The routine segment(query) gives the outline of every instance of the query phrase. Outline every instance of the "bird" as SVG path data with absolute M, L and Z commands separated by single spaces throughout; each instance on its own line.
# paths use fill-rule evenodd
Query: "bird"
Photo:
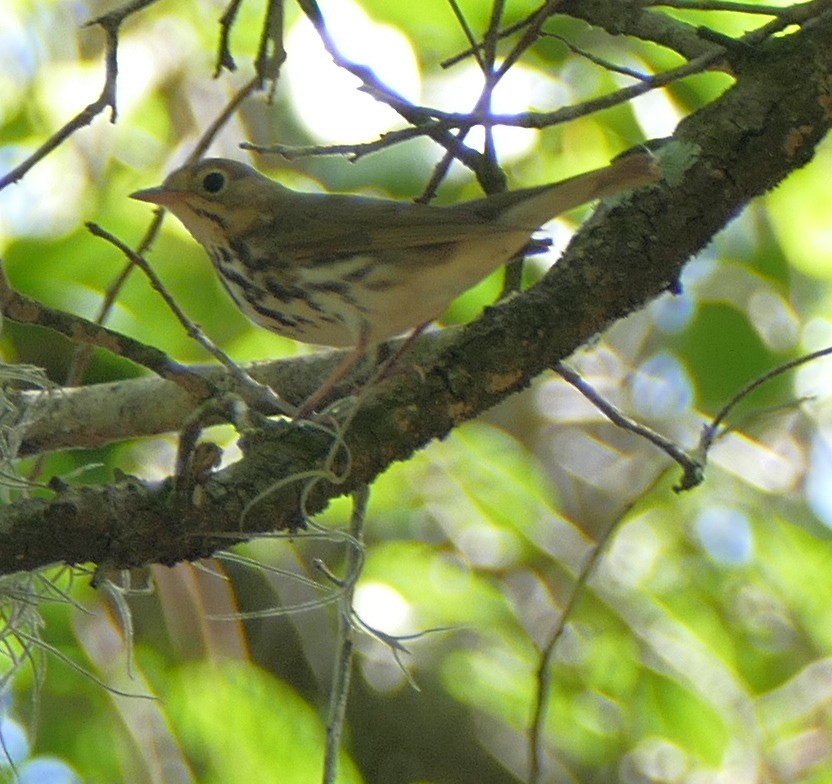
M 617 157 L 610 165 L 557 182 L 495 194 L 445 207 L 348 194 L 298 192 L 284 186 L 243 163 L 223 158 L 206 158 L 173 171 L 160 186 L 136 191 L 130 197 L 168 209 L 207 252 L 220 280 L 239 308 L 255 323 L 278 334 L 309 344 L 353 348 L 331 375 L 299 409 L 299 417 L 311 413 L 370 348 L 404 332 L 419 330 L 441 315 L 455 298 L 522 252 L 541 224 L 586 202 L 657 182 L 662 177 L 655 157 L 647 151 Z

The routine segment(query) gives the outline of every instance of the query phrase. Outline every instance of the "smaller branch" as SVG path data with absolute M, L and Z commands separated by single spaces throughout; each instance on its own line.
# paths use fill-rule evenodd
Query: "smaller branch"
M 724 50 L 720 49 L 701 56 L 684 65 L 651 77 L 647 80 L 598 98 L 550 112 L 527 112 L 510 115 L 476 115 L 445 112 L 429 110 L 434 119 L 443 121 L 449 126 L 461 126 L 468 123 L 482 125 L 495 125 L 530 128 L 542 128 L 564 123 L 629 101 L 647 92 L 709 69 L 725 58 Z
M 735 2 L 728 0 L 657 0 L 644 4 L 648 7 L 663 7 L 701 11 L 721 11 L 771 16 L 778 16 L 787 15 L 791 9 L 783 8 L 778 8 L 768 5 L 758 5 Z
M 416 106 L 382 83 L 368 67 L 351 62 L 341 54 L 328 31 L 322 14 L 316 0 L 298 0 L 299 5 L 315 28 L 326 50 L 337 65 L 357 77 L 362 83 L 361 90 L 380 102 L 386 104 L 414 126 L 426 127 L 425 134 L 449 151 L 465 166 L 478 173 L 483 165 L 483 156 L 474 150 L 462 144 L 441 125 L 430 127 L 430 119 L 436 112 L 426 107 Z M 469 122 L 467 117 L 457 125 L 464 126 Z
M 457 0 L 447 0 L 450 6 L 454 15 L 470 45 L 470 49 L 468 51 L 472 53 L 476 60 L 481 70 L 486 71 L 486 67 L 481 52 L 485 45 L 477 43 L 470 26 L 465 18 Z
M 118 70 L 117 57 L 119 27 L 126 17 L 156 2 L 158 0 L 134 0 L 124 6 L 89 22 L 85 26 L 100 25 L 105 32 L 106 36 L 105 71 L 105 81 L 99 98 L 86 107 L 49 138 L 31 155 L 15 168 L 0 178 L 0 190 L 20 180 L 34 166 L 78 130 L 90 124 L 95 117 L 109 107 L 111 111 L 110 121 L 115 124 L 117 117 L 116 94 L 116 86 Z
M 64 335 L 75 342 L 84 343 L 103 348 L 151 370 L 161 377 L 174 382 L 198 400 L 208 399 L 213 392 L 212 384 L 173 360 L 161 351 L 107 328 L 72 314 L 50 308 L 14 290 L 11 285 L 0 261 L 0 306 L 3 316 L 17 323 L 41 326 Z
M 531 16 L 524 32 L 520 39 L 504 60 L 497 72 L 501 78 L 538 39 L 543 25 L 549 18 L 555 14 L 562 0 L 546 0 L 540 8 Z
M 690 489 L 701 483 L 703 478 L 704 462 L 697 461 L 672 441 L 646 426 L 628 417 L 618 408 L 602 396 L 577 373 L 562 363 L 557 363 L 552 369 L 592 403 L 615 425 L 646 439 L 664 452 L 682 467 L 683 475 L 681 483 L 673 489 L 678 491 Z
M 467 49 L 439 63 L 440 67 L 447 69 L 472 56 L 479 58 L 479 52 L 485 45 L 484 41 L 480 43 L 474 43 Z M 535 17 L 538 11 L 534 11 L 525 18 L 509 26 L 498 33 L 498 38 L 503 39 L 508 37 L 530 24 Z
M 317 145 L 302 147 L 296 147 L 278 144 L 270 145 L 259 145 L 248 142 L 241 142 L 240 148 L 262 154 L 278 154 L 287 160 L 291 160 L 304 157 L 338 155 L 346 156 L 354 162 L 367 155 L 412 139 L 427 135 L 429 126 L 409 127 L 384 133 L 376 141 L 353 144 L 329 145 Z

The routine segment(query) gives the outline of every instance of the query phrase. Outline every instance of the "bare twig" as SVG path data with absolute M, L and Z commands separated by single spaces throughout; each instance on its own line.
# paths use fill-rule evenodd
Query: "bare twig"
M 562 363 L 557 363 L 552 369 L 592 403 L 614 424 L 649 441 L 667 454 L 683 468 L 683 478 L 675 489 L 685 490 L 696 486 L 701 483 L 703 477 L 704 463 L 693 458 L 675 443 L 648 427 L 626 416 L 623 412 L 602 396 L 577 373 Z
M 589 400 L 613 423 L 648 440 L 667 454 L 683 468 L 682 480 L 672 489 L 678 492 L 694 488 L 703 481 L 709 451 L 714 442 L 727 431 L 722 425 L 739 403 L 765 384 L 777 377 L 804 364 L 832 354 L 832 347 L 827 347 L 787 362 L 759 376 L 736 393 L 731 399 L 703 429 L 698 445 L 694 451 L 687 452 L 670 440 L 643 424 L 634 421 L 603 397 L 575 372 L 562 363 L 557 364 L 552 368 Z
M 778 376 L 804 364 L 826 356 L 832 355 L 832 346 L 799 357 L 783 364 L 769 371 L 755 379 L 740 390 L 731 399 L 717 414 L 704 429 L 697 451 L 703 460 L 710 447 L 723 431 L 721 427 L 730 414 L 739 403 L 754 391 Z
M 606 546 L 623 515 L 616 521 L 610 525 L 601 538 L 591 550 L 577 576 L 571 593 L 545 645 L 540 653 L 539 665 L 536 674 L 537 687 L 529 732 L 529 784 L 540 784 L 542 772 L 542 754 L 547 697 L 549 693 L 552 679 L 552 660 L 557 645 L 578 602 L 583 595 L 583 590 L 589 578 L 594 571 Z
M 412 104 L 379 80 L 370 68 L 352 62 L 342 55 L 328 31 L 325 21 L 316 0 L 298 0 L 299 5 L 315 28 L 325 48 L 337 65 L 360 79 L 363 84 L 360 89 L 391 108 L 413 125 L 422 128 L 424 134 L 452 152 L 458 160 L 473 171 L 478 172 L 483 165 L 483 156 L 474 150 L 462 144 L 442 126 L 430 122 L 434 110 Z
M 430 110 L 432 118 L 445 122 L 450 127 L 472 124 L 532 128 L 542 128 L 564 123 L 629 101 L 636 97 L 655 89 L 709 69 L 724 58 L 724 51 L 718 50 L 699 57 L 682 66 L 664 72 L 651 77 L 646 81 L 616 91 L 604 96 L 550 112 L 527 112 L 509 115 L 505 114 L 472 116 L 471 114 L 445 112 Z
M 220 36 L 218 56 L 214 74 L 214 78 L 218 78 L 223 68 L 233 72 L 237 67 L 230 50 L 230 44 L 229 40 L 231 28 L 233 25 L 240 7 L 242 0 L 231 0 L 228 6 L 219 21 L 221 29 Z
M 258 89 L 259 77 L 255 76 L 247 82 L 234 94 L 220 113 L 205 130 L 185 162 L 188 164 L 193 163 L 202 157 L 218 133 L 245 100 Z
M 485 72 L 486 68 L 481 52 L 482 46 L 477 42 L 472 30 L 466 20 L 457 0 L 448 0 L 450 6 L 464 34 L 470 45 L 472 53 L 481 69 Z
M 156 2 L 156 0 L 136 0 L 107 14 L 90 21 L 86 26 L 100 25 L 106 34 L 105 79 L 101 93 L 97 99 L 86 107 L 49 138 L 33 153 L 15 168 L 0 178 L 0 190 L 18 181 L 34 166 L 78 130 L 90 124 L 95 117 L 109 107 L 111 111 L 110 121 L 114 123 L 117 119 L 116 86 L 118 71 L 117 56 L 119 27 L 126 17 Z
M 262 89 L 268 80 L 272 85 L 270 99 L 274 91 L 280 69 L 286 58 L 286 54 L 283 41 L 283 0 L 268 0 L 259 49 L 255 62 L 255 69 L 259 79 L 258 88 Z
M 338 649 L 335 657 L 328 715 L 323 778 L 323 784 L 335 784 L 337 775 L 338 759 L 345 718 L 351 676 L 354 641 L 354 630 L 352 612 L 354 589 L 363 565 L 363 530 L 369 496 L 369 487 L 365 485 L 353 493 L 353 508 L 346 554 L 346 576 L 340 583 L 343 589 L 338 607 Z
M 235 378 L 253 397 L 247 396 L 247 400 L 259 408 L 264 405 L 292 416 L 296 413 L 293 407 L 278 397 L 271 388 L 256 381 L 211 341 L 199 327 L 191 321 L 165 287 L 147 261 L 118 238 L 95 223 L 87 222 L 87 227 L 92 234 L 103 239 L 116 247 L 136 266 L 146 275 L 153 289 L 157 291 L 183 327 L 188 335 L 197 342 L 229 370 Z
M 516 63 L 524 52 L 538 40 L 542 26 L 548 18 L 554 15 L 562 0 L 546 0 L 540 8 L 533 14 L 520 39 L 502 63 L 498 73 L 502 76 Z
M 621 74 L 637 80 L 646 82 L 650 81 L 653 77 L 632 69 L 617 65 L 593 54 L 571 43 L 568 39 L 561 35 L 554 33 L 541 33 L 541 35 L 558 41 L 564 45 L 571 52 L 595 64 L 607 71 Z
M 354 162 L 367 155 L 406 141 L 425 135 L 426 129 L 418 127 L 409 127 L 384 133 L 376 141 L 354 144 L 326 145 L 318 145 L 299 147 L 278 144 L 268 145 L 259 145 L 248 142 L 241 142 L 240 148 L 264 154 L 278 154 L 288 160 L 304 157 L 338 155 L 348 156 Z
M 439 63 L 442 68 L 447 69 L 467 58 L 473 56 L 479 59 L 479 52 L 485 45 L 483 41 L 482 43 L 472 43 L 471 47 Z M 538 11 L 536 10 L 523 19 L 498 32 L 498 38 L 503 39 L 508 37 L 527 26 L 534 18 Z
M 656 0 L 652 2 L 647 2 L 644 6 L 665 7 L 703 11 L 721 11 L 770 16 L 782 16 L 788 13 L 790 9 L 774 7 L 770 5 L 757 5 L 749 3 L 735 2 L 728 0 Z

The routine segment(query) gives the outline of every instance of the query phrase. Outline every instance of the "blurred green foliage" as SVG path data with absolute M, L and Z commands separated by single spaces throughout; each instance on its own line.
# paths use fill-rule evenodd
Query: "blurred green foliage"
M 388 634 L 410 634 L 399 654 L 419 694 L 381 639 L 361 637 L 340 781 L 398 784 L 523 781 L 542 656 L 596 544 L 606 542 L 599 565 L 582 588 L 548 664 L 542 739 L 548 781 L 635 782 L 749 781 L 832 782 L 832 691 L 829 687 L 832 494 L 828 376 L 826 360 L 772 382 L 744 403 L 736 428 L 713 448 L 704 486 L 681 498 L 670 491 L 679 471 L 649 444 L 615 428 L 564 383 L 552 377 L 384 474 L 373 488 L 367 531 L 368 548 L 357 608 L 364 622 Z M 330 541 L 254 542 L 244 550 L 276 572 L 226 563 L 234 585 L 186 566 L 155 571 L 162 590 L 129 598 L 135 632 L 131 681 L 115 605 L 77 581 L 49 602 L 27 628 L 61 653 L 31 654 L 24 638 L 14 649 L 24 662 L 2 705 L 31 728 L 32 755 L 53 754 L 74 765 L 84 782 L 303 782 L 319 780 L 335 625 L 332 608 L 254 619 L 242 625 L 210 618 L 216 593 L 227 592 L 225 610 L 260 611 L 312 602 L 335 589 L 305 584 L 316 556 L 337 572 L 344 553 Z M 177 164 L 250 73 L 263 19 L 260 5 L 244 2 L 230 39 L 240 70 L 212 81 L 221 3 L 185 2 L 148 7 L 130 19 L 120 34 L 119 123 L 98 117 L 0 195 L 0 252 L 16 287 L 52 306 L 93 317 L 125 260 L 83 228 L 92 219 L 132 244 L 144 236 L 151 214 L 126 194 L 157 183 Z M 691 449 L 703 422 L 744 385 L 779 363 L 830 342 L 829 143 L 815 162 L 741 216 L 684 272 L 682 290 L 617 325 L 573 360 L 587 379 L 619 406 Z M 97 95 L 103 81 L 104 35 L 85 23 L 112 4 L 10 1 L 0 22 L 0 174 L 15 166 Z M 623 105 L 542 132 L 521 130 L 501 151 L 512 187 L 547 181 L 602 164 L 618 151 L 672 128 L 677 118 L 712 100 L 731 83 L 726 74 L 704 74 L 666 88 L 650 102 Z M 391 25 L 408 40 L 422 80 L 417 100 L 460 112 L 472 109 L 478 94 L 458 74 L 476 69 L 467 61 L 445 72 L 439 62 L 468 47 L 448 3 L 339 2 L 323 6 L 328 20 L 346 8 L 341 36 L 373 50 L 361 37 L 374 25 Z M 176 223 L 167 219 L 149 257 L 178 302 L 217 342 L 241 362 L 309 350 L 252 327 L 227 299 L 202 252 Z M 293 186 L 416 197 L 441 154 L 422 141 L 361 159 L 255 157 L 258 166 Z M 298 95 L 321 103 L 315 74 L 287 72 L 301 51 L 292 51 L 271 105 L 261 94 L 248 100 L 217 137 L 209 153 L 240 158 L 239 141 L 320 144 Z M 548 38 L 519 63 L 531 85 L 525 108 L 551 109 L 604 94 L 627 82 Z M 207 361 L 137 271 L 120 293 L 108 324 L 189 363 Z M 160 441 L 48 457 L 46 476 L 100 463 L 73 481 L 103 482 L 117 466 L 141 475 L 164 475 L 171 467 L 169 443 Z M 679 57 L 652 45 L 635 47 L 565 16 L 550 28 L 597 55 L 649 73 L 678 64 Z M 67 342 L 38 330 L 5 325 L 0 341 L 3 359 L 41 365 L 60 384 L 73 355 Z M 735 36 L 759 21 L 752 15 L 675 11 L 672 16 Z M 448 321 L 473 319 L 500 289 L 495 277 L 456 302 Z M 454 165 L 438 196 L 447 202 L 478 195 L 471 177 Z M 140 371 L 97 352 L 86 382 L 128 377 Z M 477 35 L 486 28 L 492 5 L 472 0 L 459 5 Z M 64 656 L 129 694 L 153 694 L 159 701 L 119 696 L 67 666 Z M 343 527 L 350 511 L 344 500 L 320 516 L 321 525 Z M 536 3 L 511 0 L 504 11 L 507 24 L 526 18 Z M 332 107 L 331 129 L 363 111 Z M 84 626 L 87 611 L 111 619 L 103 626 Z M 559 240 L 575 223 L 562 219 L 550 232 Z M 300 23 L 300 12 L 287 4 L 287 31 Z M 367 127 L 367 142 L 387 129 Z M 650 406 L 644 390 L 660 390 Z

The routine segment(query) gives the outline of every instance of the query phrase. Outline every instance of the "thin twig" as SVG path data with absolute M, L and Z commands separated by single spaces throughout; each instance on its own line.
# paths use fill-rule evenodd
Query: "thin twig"
M 575 45 L 563 36 L 555 33 L 541 33 L 542 36 L 556 40 L 563 44 L 570 52 L 591 62 L 607 71 L 620 74 L 644 82 L 649 82 L 653 77 L 632 69 L 620 66 L 591 53 Z
M 490 114 L 491 110 L 493 92 L 503 75 L 495 67 L 497 38 L 503 7 L 503 0 L 494 0 L 488 28 L 485 37 L 489 44 L 483 48 L 482 55 L 477 51 L 477 60 L 483 73 L 484 80 L 482 89 L 471 114 Z M 487 194 L 505 191 L 507 187 L 506 177 L 497 164 L 491 125 L 484 125 L 485 139 L 484 149 L 479 159 L 478 167 L 473 170 L 481 186 Z M 435 167 L 422 193 L 415 201 L 426 204 L 434 198 L 439 186 L 447 175 L 451 165 L 457 157 L 456 150 L 460 148 L 465 138 L 478 123 L 472 122 L 461 123 L 458 132 L 452 136 L 456 143 L 453 147 L 446 147 L 446 151 Z M 458 18 L 469 40 L 473 40 L 473 35 L 464 17 L 460 11 Z
M 259 47 L 255 62 L 255 69 L 259 79 L 258 87 L 262 89 L 267 81 L 271 82 L 272 86 L 269 98 L 273 97 L 280 69 L 286 58 L 286 53 L 283 41 L 283 0 L 267 0 L 266 14 Z
M 451 152 L 464 165 L 477 173 L 483 164 L 482 156 L 474 150 L 462 144 L 442 126 L 430 122 L 434 110 L 412 104 L 379 80 L 370 68 L 354 63 L 343 56 L 329 33 L 324 19 L 316 0 L 298 0 L 299 5 L 314 27 L 327 51 L 337 65 L 360 79 L 362 83 L 361 90 L 380 102 L 386 104 L 412 125 L 425 128 L 423 133 Z
M 677 489 L 689 489 L 701 483 L 704 469 L 703 463 L 693 458 L 674 442 L 648 427 L 629 418 L 618 408 L 602 396 L 576 372 L 562 363 L 557 363 L 553 368 L 560 376 L 582 394 L 614 424 L 647 440 L 663 451 L 683 468 L 683 477 Z
M 352 607 L 355 587 L 363 564 L 363 531 L 369 496 L 369 487 L 365 485 L 353 493 L 353 508 L 346 554 L 346 577 L 341 581 L 342 593 L 338 608 L 338 649 L 335 658 L 328 715 L 323 777 L 322 784 L 335 784 L 337 775 L 338 759 L 343 731 L 351 677 L 354 642 L 354 629 L 352 617 Z
M 486 66 L 480 51 L 483 47 L 477 42 L 469 25 L 457 1 L 458 0 L 447 0 L 455 17 L 471 47 L 470 50 L 474 56 L 481 70 L 486 71 Z
M 220 35 L 218 55 L 214 74 L 214 78 L 218 78 L 223 68 L 232 72 L 236 70 L 236 63 L 230 50 L 230 30 L 233 25 L 240 7 L 242 0 L 232 0 L 220 18 L 219 22 L 221 30 Z
M 520 58 L 523 53 L 537 41 L 543 25 L 556 11 L 562 0 L 547 0 L 532 16 L 521 38 L 507 56 L 501 65 L 499 72 L 502 77 Z
M 656 1 L 644 3 L 645 7 L 664 7 L 702 11 L 721 11 L 772 16 L 781 16 L 787 14 L 790 9 L 786 8 L 778 8 L 768 5 L 758 5 L 735 2 L 728 0 L 654 0 Z
M 232 97 L 220 113 L 212 122 L 202 135 L 187 159 L 185 164 L 191 164 L 203 156 L 219 131 L 249 96 L 258 89 L 259 77 L 255 76 L 241 87 Z
M 487 112 L 487 107 L 480 105 L 473 112 L 463 113 L 445 112 L 431 107 L 415 105 L 407 101 L 379 81 L 369 68 L 352 63 L 341 55 L 328 32 L 322 15 L 315 0 L 299 0 L 300 5 L 315 27 L 324 45 L 336 64 L 358 77 L 363 83 L 362 90 L 397 111 L 413 128 L 393 132 L 378 140 L 362 144 L 321 147 L 293 148 L 282 146 L 261 146 L 244 143 L 241 147 L 261 152 L 275 152 L 292 158 L 302 155 L 337 154 L 360 156 L 417 136 L 427 136 L 446 148 L 447 154 L 437 168 L 419 201 L 425 201 L 431 198 L 450 161 L 456 159 L 473 171 L 482 182 L 488 182 L 493 170 L 486 156 L 463 144 L 463 130 L 479 125 L 486 128 L 501 126 L 539 129 L 562 124 L 627 102 L 648 92 L 715 67 L 725 56 L 724 50 L 719 48 L 702 55 L 681 66 L 650 77 L 641 76 L 639 84 L 626 87 L 604 96 L 550 112 L 531 112 L 497 115 Z M 550 0 L 521 24 L 530 26 L 525 35 L 500 66 L 497 75 L 501 77 L 520 56 L 536 39 L 542 24 L 555 10 L 559 0 Z M 455 137 L 449 130 L 454 128 L 461 129 Z
M 718 50 L 701 56 L 680 67 L 669 70 L 651 77 L 646 81 L 616 91 L 604 96 L 550 112 L 525 112 L 516 114 L 488 115 L 473 116 L 469 114 L 430 110 L 432 117 L 443 122 L 452 127 L 470 124 L 531 128 L 542 128 L 564 123 L 586 115 L 624 103 L 647 92 L 709 69 L 725 57 L 724 51 Z
M 541 651 L 540 662 L 536 675 L 537 686 L 531 724 L 529 730 L 529 771 L 528 784 L 540 784 L 542 771 L 542 755 L 547 696 L 550 690 L 552 677 L 552 661 L 556 647 L 581 597 L 588 580 L 594 571 L 614 532 L 618 528 L 618 524 L 632 507 L 632 502 L 606 530 L 592 549 L 577 576 L 572 591 L 546 644 Z
M 278 154 L 288 160 L 292 160 L 303 157 L 339 155 L 347 156 L 354 162 L 367 155 L 403 142 L 425 135 L 426 131 L 423 127 L 409 127 L 384 133 L 376 141 L 354 144 L 324 145 L 316 145 L 300 147 L 279 144 L 267 145 L 260 145 L 248 142 L 239 143 L 240 148 L 263 154 Z
M 438 63 L 442 69 L 447 69 L 455 65 L 471 56 L 479 57 L 479 51 L 484 47 L 484 42 L 477 43 L 457 54 Z M 535 17 L 539 9 L 530 13 L 528 16 L 504 29 L 498 33 L 498 38 L 503 39 L 508 37 L 527 26 Z
M 698 449 L 700 455 L 705 455 L 714 441 L 721 434 L 720 427 L 734 409 L 743 399 L 762 386 L 778 376 L 804 364 L 826 356 L 832 355 L 832 347 L 827 347 L 789 361 L 765 373 L 748 384 L 735 394 L 728 403 L 724 406 L 704 429 Z
M 154 290 L 159 294 L 190 337 L 198 343 L 228 369 L 241 386 L 254 397 L 246 396 L 247 401 L 259 409 L 263 405 L 291 416 L 295 413 L 294 407 L 281 399 L 271 388 L 256 381 L 208 338 L 202 330 L 188 317 L 168 291 L 148 262 L 118 238 L 93 222 L 88 222 L 86 226 L 92 234 L 103 239 L 116 247 L 136 266 L 145 274 Z

